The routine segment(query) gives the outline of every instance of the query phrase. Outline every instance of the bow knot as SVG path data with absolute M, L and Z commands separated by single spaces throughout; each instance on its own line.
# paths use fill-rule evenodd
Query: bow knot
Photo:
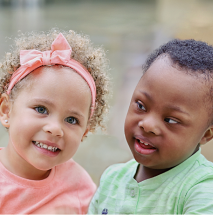
M 21 50 L 20 53 L 20 62 L 22 66 L 24 65 L 27 67 L 31 67 L 39 63 L 42 65 L 47 65 L 62 64 L 66 64 L 70 59 L 71 54 L 72 50 L 69 44 L 61 33 L 59 35 L 53 43 L 52 43 L 50 51 L 46 51 L 42 52 L 37 50 Z
M 51 65 L 51 52 L 49 51 L 44 51 L 42 54 L 43 65 Z

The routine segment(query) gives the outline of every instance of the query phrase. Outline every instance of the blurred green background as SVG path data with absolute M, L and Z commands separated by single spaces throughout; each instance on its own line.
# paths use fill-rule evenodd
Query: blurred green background
M 54 27 L 65 30 L 73 30 L 77 32 L 89 35 L 92 41 L 96 45 L 102 45 L 107 51 L 107 56 L 110 60 L 111 74 L 113 81 L 113 96 L 110 102 L 111 106 L 110 112 L 108 118 L 108 128 L 106 133 L 99 131 L 93 135 L 89 135 L 87 139 L 82 143 L 74 159 L 86 169 L 97 185 L 101 174 L 105 168 L 112 164 L 120 162 L 124 162 L 132 158 L 130 151 L 126 143 L 123 130 L 124 120 L 133 91 L 142 73 L 141 67 L 149 53 L 163 43 L 173 38 L 187 39 L 192 38 L 205 41 L 213 45 L 213 0 L 207 0 L 112 0 L 4 0 L 0 0 L 0 58 L 2 58 L 6 52 L 10 51 L 11 41 L 19 32 L 34 31 L 47 31 Z M 213 142 L 208 142 L 202 149 L 203 154 L 210 160 L 213 161 Z M 8 136 L 6 131 L 1 125 L 0 130 L 0 146 L 5 146 L 8 141 Z

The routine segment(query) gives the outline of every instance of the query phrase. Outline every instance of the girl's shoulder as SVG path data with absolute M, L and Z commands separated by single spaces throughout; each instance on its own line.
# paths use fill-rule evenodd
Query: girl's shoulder
M 56 175 L 61 175 L 61 176 L 65 175 L 65 177 L 70 176 L 74 176 L 77 181 L 85 179 L 91 181 L 92 181 L 91 177 L 90 176 L 84 168 L 72 159 L 69 160 L 61 164 L 56 166 Z

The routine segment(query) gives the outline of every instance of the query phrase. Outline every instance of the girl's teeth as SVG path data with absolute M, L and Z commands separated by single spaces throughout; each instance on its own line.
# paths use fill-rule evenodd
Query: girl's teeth
M 48 146 L 48 150 L 52 150 L 53 147 L 52 146 Z
M 45 144 L 35 141 L 33 141 L 34 144 L 39 147 L 42 148 L 49 150 L 49 151 L 53 151 L 53 152 L 57 151 L 58 148 L 56 147 L 48 146 Z
M 45 149 L 47 149 L 49 147 L 46 145 L 44 143 L 42 147 Z

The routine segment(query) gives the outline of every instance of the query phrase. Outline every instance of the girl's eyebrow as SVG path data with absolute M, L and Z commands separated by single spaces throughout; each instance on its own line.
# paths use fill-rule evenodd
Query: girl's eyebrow
M 51 100 L 42 98 L 32 98 L 31 100 L 35 101 L 36 102 L 40 102 L 50 105 L 54 106 L 54 104 Z
M 37 102 L 41 102 L 48 105 L 53 105 L 51 106 L 55 107 L 54 103 L 50 100 L 49 99 L 39 98 L 33 98 L 32 100 Z M 78 116 L 79 117 L 84 118 L 83 114 L 79 113 L 79 112 L 68 109 L 69 114 L 73 114 Z

